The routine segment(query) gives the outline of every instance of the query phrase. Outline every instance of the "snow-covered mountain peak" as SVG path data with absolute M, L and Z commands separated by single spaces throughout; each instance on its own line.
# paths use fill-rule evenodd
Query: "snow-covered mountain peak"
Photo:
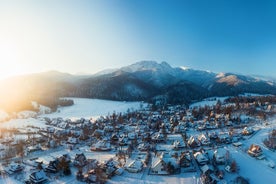
M 140 61 L 128 66 L 121 68 L 121 70 L 128 72 L 148 71 L 160 71 L 168 73 L 171 73 L 173 69 L 169 64 L 165 62 L 159 63 L 158 63 L 155 61 Z
M 216 78 L 218 78 L 225 77 L 225 73 L 221 72 L 222 73 L 218 73 L 216 76 Z
M 185 66 L 180 66 L 181 69 L 185 71 L 188 70 L 190 70 L 190 68 Z
M 119 69 L 105 69 L 107 70 L 103 70 L 93 75 L 98 76 L 112 73 L 118 70 Z

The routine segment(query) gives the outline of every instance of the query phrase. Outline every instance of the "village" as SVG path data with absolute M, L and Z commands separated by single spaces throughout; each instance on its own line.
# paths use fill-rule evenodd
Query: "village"
M 274 151 L 276 147 L 276 124 L 270 123 L 276 112 L 275 96 L 243 96 L 224 98 L 210 98 L 198 103 L 194 103 L 188 107 L 179 105 L 175 106 L 168 105 L 160 107 L 149 104 L 137 110 L 111 114 L 94 119 L 81 118 L 73 119 L 59 117 L 55 118 L 43 116 L 33 118 L 43 122 L 44 126 L 29 125 L 23 128 L 1 128 L 0 156 L 1 158 L 0 181 L 10 180 L 14 183 L 133 183 L 142 180 L 146 183 L 163 182 L 158 177 L 179 177 L 178 183 L 184 182 L 189 183 L 259 183 L 247 177 L 242 160 L 248 160 L 262 168 L 268 169 L 273 173 L 272 178 L 276 175 L 275 165 L 276 157 Z

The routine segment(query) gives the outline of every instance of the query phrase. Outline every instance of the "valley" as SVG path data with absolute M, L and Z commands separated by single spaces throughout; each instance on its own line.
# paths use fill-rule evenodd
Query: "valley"
M 276 175 L 275 165 L 276 157 L 273 149 L 264 145 L 263 140 L 269 138 L 270 132 L 276 128 L 274 96 L 248 94 L 237 97 L 214 97 L 192 104 L 188 107 L 179 105 L 169 105 L 164 108 L 153 109 L 151 104 L 139 102 L 121 102 L 72 98 L 68 98 L 74 101 L 74 105 L 67 107 L 60 107 L 56 112 L 48 114 L 38 114 L 33 117 L 16 118 L 0 124 L 1 130 L 1 150 L 0 154 L 2 167 L 0 181 L 16 183 L 35 183 L 39 181 L 30 176 L 35 173 L 39 173 L 47 183 L 133 183 L 235 183 L 241 180 L 250 183 L 270 183 Z M 252 157 L 247 153 L 252 144 L 260 146 L 262 156 Z M 17 171 L 9 169 L 15 162 L 23 168 Z M 64 166 L 59 165 L 63 159 L 68 160 Z M 258 172 L 260 175 L 252 175 L 252 172 Z M 222 157 L 216 157 L 219 152 Z M 237 166 L 233 166 L 234 161 Z

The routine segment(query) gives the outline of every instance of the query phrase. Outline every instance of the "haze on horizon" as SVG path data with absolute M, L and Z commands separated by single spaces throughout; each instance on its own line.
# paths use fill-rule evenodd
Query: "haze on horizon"
M 206 1 L 178 0 L 174 1 L 158 0 L 149 1 L 145 0 L 133 1 L 122 0 L 108 1 L 71 0 L 47 1 L 25 0 L 0 0 L 0 78 L 19 74 L 55 70 L 71 73 L 93 73 L 110 68 L 117 68 L 143 60 L 165 61 L 174 67 L 181 66 L 218 72 L 232 72 L 246 74 L 255 74 L 276 77 L 275 71 L 276 65 L 275 59 L 276 53 L 276 2 L 272 0 L 263 1 L 259 0 L 244 1 L 236 0 L 227 1 L 215 0 Z

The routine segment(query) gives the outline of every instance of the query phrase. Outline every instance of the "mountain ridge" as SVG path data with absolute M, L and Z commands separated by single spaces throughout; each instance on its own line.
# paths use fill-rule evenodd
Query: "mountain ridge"
M 141 100 L 151 102 L 162 101 L 162 103 L 182 104 L 186 104 L 212 96 L 231 96 L 243 93 L 276 94 L 276 85 L 274 81 L 270 80 L 264 80 L 260 77 L 243 75 L 231 73 L 216 73 L 202 70 L 188 69 L 181 67 L 173 67 L 165 62 L 158 63 L 154 61 L 142 61 L 116 69 L 107 70 L 93 75 L 88 75 L 80 76 L 54 71 L 33 74 L 16 77 L 1 82 L 2 89 L 1 94 L 9 94 L 9 91 L 13 91 L 16 95 L 21 97 L 27 96 L 29 100 L 43 99 L 47 97 L 77 97 L 96 98 L 113 100 L 134 101 Z

